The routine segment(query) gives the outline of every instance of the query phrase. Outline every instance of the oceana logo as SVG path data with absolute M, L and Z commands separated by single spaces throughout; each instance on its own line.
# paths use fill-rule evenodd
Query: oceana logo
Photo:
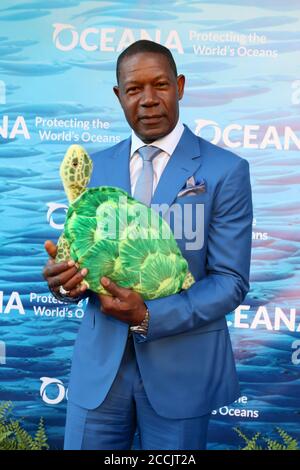
M 297 136 L 290 126 L 283 126 L 280 130 L 275 127 L 277 126 L 263 126 L 252 124 L 241 125 L 241 124 L 234 123 L 227 126 L 223 129 L 221 127 L 216 121 L 203 119 L 197 119 L 195 131 L 196 135 L 206 137 L 212 144 L 224 144 L 226 147 L 235 149 L 239 147 L 257 149 L 264 149 L 268 147 L 274 147 L 278 150 L 300 149 L 300 137 Z
M 68 51 L 73 49 L 78 44 L 79 36 L 73 25 L 69 24 L 60 23 L 57 23 L 53 24 L 54 29 L 55 28 L 53 32 L 53 41 L 55 45 L 56 48 L 63 51 Z M 67 44 L 63 44 L 60 39 L 61 33 L 67 30 L 68 30 L 68 34 L 63 35 L 66 40 L 67 38 Z
M 0 364 L 6 364 L 6 343 L 4 341 L 0 341 Z
M 65 397 L 65 395 L 67 399 L 67 394 L 64 386 L 62 381 L 56 378 L 44 377 L 39 378 L 42 382 L 40 389 L 40 395 L 45 403 L 52 405 L 54 405 L 60 403 Z M 51 386 L 51 395 L 55 395 L 53 397 L 49 397 L 49 389 Z M 47 392 L 47 387 L 48 389 L 48 395 Z
M 78 45 L 86 51 L 90 52 L 98 50 L 105 52 L 120 52 L 132 43 L 139 39 L 149 39 L 159 43 L 163 43 L 168 48 L 182 54 L 184 53 L 183 46 L 178 32 L 174 30 L 169 31 L 157 29 L 149 34 L 147 30 L 143 29 L 139 30 L 127 28 L 122 29 L 112 28 L 98 28 L 92 27 L 86 28 L 80 32 L 77 31 L 74 25 L 67 23 L 53 23 L 54 29 L 52 39 L 56 48 L 64 52 L 72 50 Z
M 55 212 L 63 209 L 66 214 L 68 207 L 67 205 L 54 202 L 49 202 L 48 204 L 47 202 L 48 209 L 49 207 L 47 214 L 47 221 L 50 225 L 53 228 L 59 230 L 63 230 L 64 226 L 64 223 L 57 223 L 55 222 L 53 217 Z

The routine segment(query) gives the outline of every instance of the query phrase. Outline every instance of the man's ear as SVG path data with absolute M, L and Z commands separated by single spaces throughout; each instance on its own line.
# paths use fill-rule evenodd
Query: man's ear
M 120 95 L 120 91 L 118 86 L 114 86 L 113 89 L 114 92 L 118 99 L 120 100 L 119 93 Z
M 177 83 L 178 95 L 178 99 L 181 100 L 183 96 L 184 92 L 185 80 L 185 76 L 181 74 L 177 76 Z

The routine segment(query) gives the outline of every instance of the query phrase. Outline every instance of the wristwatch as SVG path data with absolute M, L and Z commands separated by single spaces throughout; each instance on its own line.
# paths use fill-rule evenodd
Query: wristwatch
M 149 311 L 147 307 L 146 308 L 146 313 L 145 317 L 142 322 L 138 325 L 132 326 L 130 326 L 130 331 L 140 334 L 145 335 L 147 334 L 149 322 Z

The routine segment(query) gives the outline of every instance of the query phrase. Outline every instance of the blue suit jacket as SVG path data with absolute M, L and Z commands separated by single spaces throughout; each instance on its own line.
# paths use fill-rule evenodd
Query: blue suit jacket
M 249 167 L 247 161 L 196 136 L 186 126 L 184 132 L 162 175 L 152 200 L 152 204 L 193 204 L 204 204 L 204 239 L 202 247 L 187 250 L 185 231 L 182 239 L 177 241 L 197 282 L 190 289 L 167 297 L 146 301 L 150 314 L 149 330 L 145 341 L 140 341 L 138 335 L 134 334 L 134 341 L 137 359 L 147 396 L 157 413 L 168 418 L 186 418 L 200 416 L 216 408 L 234 401 L 239 395 L 239 387 L 225 315 L 237 307 L 243 300 L 248 290 L 252 227 L 252 209 Z M 92 409 L 100 405 L 106 396 L 118 371 L 128 336 L 128 325 L 101 313 L 99 301 L 95 294 L 90 293 L 88 306 L 75 343 L 68 399 L 85 408 Z M 130 193 L 129 153 L 130 151 L 130 138 L 110 148 L 93 155 L 94 168 L 90 186 L 110 185 L 121 188 Z M 176 197 L 192 174 L 196 182 L 205 179 L 206 191 L 193 195 Z M 174 216 L 170 222 L 173 229 Z M 184 225 L 184 216 L 181 221 Z

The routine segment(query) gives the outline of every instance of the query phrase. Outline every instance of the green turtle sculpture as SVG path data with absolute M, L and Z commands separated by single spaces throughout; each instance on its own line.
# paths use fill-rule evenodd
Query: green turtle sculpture
M 195 281 L 167 223 L 158 213 L 133 198 L 122 189 L 106 186 L 87 188 L 93 169 L 92 161 L 84 148 L 79 145 L 71 145 L 67 151 L 60 168 L 60 174 L 66 194 L 70 204 L 67 214 L 63 232 L 59 239 L 56 261 L 73 259 L 80 268 L 88 268 L 88 273 L 84 281 L 88 288 L 97 293 L 108 294 L 99 281 L 105 275 L 122 287 L 130 288 L 141 294 L 144 299 L 152 299 L 170 295 L 190 287 Z

